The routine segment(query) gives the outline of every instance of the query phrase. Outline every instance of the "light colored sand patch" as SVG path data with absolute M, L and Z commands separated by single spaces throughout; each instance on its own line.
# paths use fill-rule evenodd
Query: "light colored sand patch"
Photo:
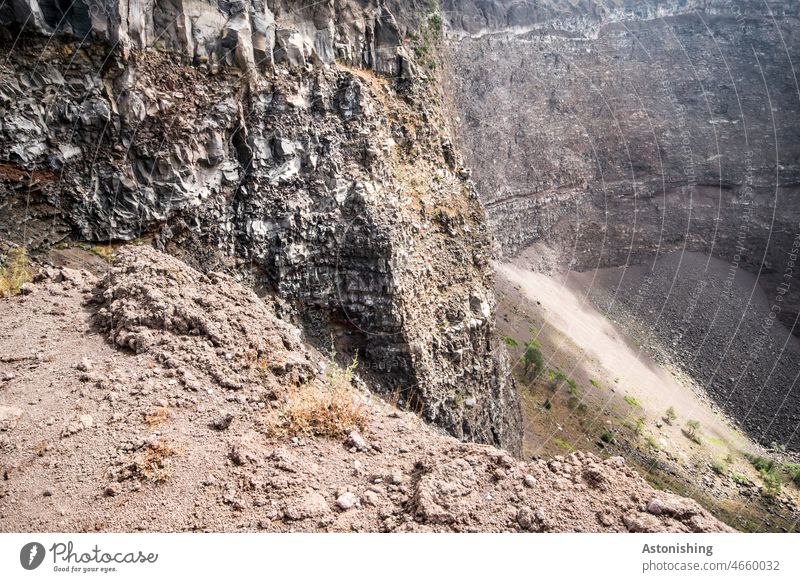
M 578 365 L 588 376 L 601 379 L 601 389 L 609 389 L 608 398 L 612 397 L 609 387 L 619 396 L 630 395 L 638 401 L 648 418 L 659 419 L 670 406 L 677 411 L 679 418 L 674 427 L 665 427 L 664 431 L 672 449 L 679 454 L 691 454 L 688 440 L 679 432 L 688 419 L 699 420 L 703 434 L 713 438 L 715 442 L 727 442 L 738 448 L 749 448 L 746 440 L 730 426 L 726 419 L 698 395 L 699 388 L 693 385 L 690 379 L 678 375 L 662 367 L 626 337 L 625 330 L 610 320 L 590 303 L 581 287 L 585 282 L 585 275 L 579 284 L 561 274 L 549 275 L 533 272 L 505 262 L 495 266 L 499 274 L 512 284 L 518 286 L 533 303 L 538 302 L 545 324 L 539 333 L 546 336 L 555 331 L 571 339 L 581 352 Z M 571 349 L 562 343 L 555 350 Z M 709 443 L 708 449 L 718 448 Z

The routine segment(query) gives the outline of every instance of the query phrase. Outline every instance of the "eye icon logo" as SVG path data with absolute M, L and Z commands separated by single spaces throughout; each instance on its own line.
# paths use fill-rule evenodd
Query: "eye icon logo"
M 45 549 L 43 545 L 37 542 L 30 542 L 23 546 L 20 552 L 20 562 L 23 568 L 27 570 L 33 570 L 40 566 L 45 557 Z

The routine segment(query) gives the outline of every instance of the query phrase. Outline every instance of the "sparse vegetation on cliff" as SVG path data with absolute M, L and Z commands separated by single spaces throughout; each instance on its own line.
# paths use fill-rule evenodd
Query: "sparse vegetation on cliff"
M 625 395 L 624 399 L 626 403 L 630 406 L 634 408 L 640 406 L 640 402 L 634 397 L 630 395 Z
M 756 454 L 746 453 L 745 457 L 758 472 L 761 477 L 763 484 L 763 490 L 765 497 L 774 498 L 779 496 L 781 492 L 784 479 L 780 465 L 773 460 Z
M 332 347 L 325 371 L 325 381 L 320 384 L 305 383 L 295 387 L 288 388 L 285 402 L 279 409 L 280 430 L 292 435 L 310 435 L 335 438 L 341 436 L 354 429 L 364 430 L 366 423 L 366 409 L 353 393 L 352 382 L 354 373 L 358 366 L 358 359 L 356 354 L 346 368 L 342 368 L 335 362 L 336 352 Z
M 700 426 L 699 421 L 691 419 L 687 421 L 684 429 L 682 429 L 683 434 L 689 439 L 697 444 L 702 444 L 698 433 Z
M 800 463 L 787 463 L 784 468 L 788 475 L 790 480 L 796 485 L 800 488 Z
M 525 343 L 525 352 L 523 357 L 524 369 L 526 376 L 533 367 L 533 377 L 536 378 L 542 371 L 544 363 L 540 344 L 534 339 L 532 339 Z
M 22 290 L 23 285 L 32 281 L 33 273 L 26 248 L 18 247 L 8 252 L 5 256 L 0 256 L 0 286 L 0 297 L 10 297 L 19 294 Z

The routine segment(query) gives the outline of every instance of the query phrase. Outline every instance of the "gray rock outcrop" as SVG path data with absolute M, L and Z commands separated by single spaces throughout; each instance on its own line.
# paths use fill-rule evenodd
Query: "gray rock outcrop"
M 5 59 L 0 68 L 0 235 L 34 247 L 47 247 L 70 235 L 88 241 L 128 241 L 145 238 L 202 271 L 226 270 L 265 295 L 277 295 L 284 303 L 284 315 L 302 322 L 310 338 L 326 348 L 332 335 L 341 354 L 358 354 L 362 372 L 375 378 L 374 385 L 461 439 L 495 444 L 519 453 L 521 426 L 518 398 L 493 333 L 493 273 L 489 263 L 491 247 L 485 214 L 448 135 L 433 60 L 421 61 L 440 37 L 441 21 L 427 2 L 391 1 L 301 3 L 262 0 L 210 3 L 186 0 L 75 2 L 66 7 L 56 0 L 22 0 L 0 7 L 0 41 Z

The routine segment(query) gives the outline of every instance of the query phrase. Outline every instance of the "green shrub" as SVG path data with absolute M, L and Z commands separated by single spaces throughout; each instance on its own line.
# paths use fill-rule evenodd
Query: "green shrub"
M 428 21 L 431 28 L 437 36 L 441 33 L 443 24 L 441 16 L 438 14 L 434 14 L 430 16 Z
M 775 461 L 755 454 L 745 453 L 746 458 L 759 473 L 762 479 L 764 486 L 764 493 L 767 497 L 774 498 L 780 495 L 783 479 L 780 469 Z
M 760 472 L 764 485 L 764 493 L 767 497 L 772 498 L 778 497 L 781 492 L 783 478 L 781 474 L 778 470 L 774 469 L 773 470 Z
M 559 447 L 564 450 L 568 453 L 572 453 L 576 451 L 575 447 L 569 443 L 561 439 L 555 438 L 553 442 Z
M 563 381 L 567 384 L 570 395 L 575 396 L 579 395 L 576 381 L 570 378 L 560 369 L 550 369 L 548 372 L 548 379 L 552 390 L 556 391 Z
M 646 435 L 645 440 L 650 447 L 656 450 L 661 450 L 661 446 L 653 435 Z
M 507 336 L 502 338 L 506 345 L 513 348 L 517 348 L 518 347 L 518 343 L 517 342 L 514 338 Z
M 636 407 L 640 406 L 640 402 L 634 397 L 630 395 L 625 395 L 624 399 L 627 404 L 632 407 Z
M 788 463 L 784 465 L 784 469 L 788 475 L 790 480 L 796 485 L 800 488 L 800 463 Z
M 739 473 L 733 472 L 731 475 L 731 479 L 736 483 L 740 485 L 749 486 L 751 482 L 747 477 Z
M 604 431 L 600 436 L 601 441 L 608 444 L 612 444 L 615 442 L 615 438 L 613 434 L 609 431 Z
M 576 381 L 570 378 L 567 378 L 566 381 L 568 386 L 568 390 L 571 396 L 577 396 L 578 392 Z
M 664 419 L 670 424 L 677 419 L 677 415 L 673 406 L 670 406 L 667 410 Z
M 523 357 L 524 369 L 525 374 L 528 374 L 530 367 L 533 366 L 533 374 L 535 378 L 540 374 L 544 364 L 542 355 L 539 344 L 534 340 L 525 343 L 525 352 Z
M 762 456 L 748 453 L 745 453 L 745 457 L 757 471 L 762 472 L 769 472 L 773 470 L 775 466 L 775 462 L 772 460 Z
M 711 467 L 714 472 L 719 475 L 725 475 L 728 469 L 727 464 L 723 461 L 719 459 L 712 459 L 711 463 Z

